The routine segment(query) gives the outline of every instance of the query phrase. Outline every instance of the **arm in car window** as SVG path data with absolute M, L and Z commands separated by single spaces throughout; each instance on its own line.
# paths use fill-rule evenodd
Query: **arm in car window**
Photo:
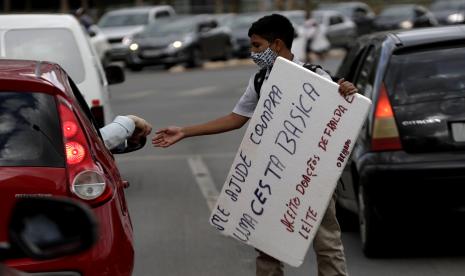
M 126 116 L 117 116 L 112 123 L 106 125 L 100 129 L 101 134 L 105 145 L 110 150 L 122 145 L 122 144 L 126 144 L 127 141 L 137 144 L 139 140 L 149 135 L 153 127 L 143 119 L 137 116 L 133 115 L 128 115 Z
M 125 149 L 128 143 L 139 145 L 141 140 L 149 135 L 152 129 L 151 125 L 143 119 L 134 115 L 128 115 L 126 116 L 118 116 L 110 123 L 101 128 L 97 131 L 104 142 L 105 146 L 110 150 L 118 148 Z M 95 128 L 97 130 L 96 124 L 91 112 L 84 98 L 71 78 L 69 78 L 69 83 L 79 105 L 83 111 Z

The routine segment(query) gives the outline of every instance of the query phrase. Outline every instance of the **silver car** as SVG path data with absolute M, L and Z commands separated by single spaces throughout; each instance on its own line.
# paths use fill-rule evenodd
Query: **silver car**
M 124 43 L 124 39 L 131 36 L 136 33 L 142 31 L 144 27 L 162 18 L 170 17 L 175 15 L 175 11 L 171 6 L 165 5 L 159 6 L 149 6 L 129 8 L 115 10 L 105 13 L 99 21 L 98 25 L 104 34 L 106 35 L 111 46 L 109 53 L 109 58 L 112 60 L 124 60 L 128 52 L 128 47 L 127 43 Z
M 311 16 L 319 25 L 320 31 L 324 33 L 330 44 L 332 48 L 337 47 L 341 47 L 346 48 L 349 46 L 350 42 L 354 41 L 357 36 L 357 29 L 356 25 L 352 20 L 347 17 L 336 11 L 326 10 L 317 10 L 312 12 Z

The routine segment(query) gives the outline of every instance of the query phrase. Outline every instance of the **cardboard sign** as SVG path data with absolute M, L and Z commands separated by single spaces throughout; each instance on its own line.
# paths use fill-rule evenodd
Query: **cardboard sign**
M 292 266 L 301 265 L 310 244 L 317 230 L 361 128 L 371 104 L 370 100 L 358 94 L 344 98 L 339 95 L 337 84 L 283 58 L 278 58 L 268 79 L 262 86 L 260 99 L 243 139 L 216 205 L 210 218 L 210 223 L 224 234 L 250 245 Z

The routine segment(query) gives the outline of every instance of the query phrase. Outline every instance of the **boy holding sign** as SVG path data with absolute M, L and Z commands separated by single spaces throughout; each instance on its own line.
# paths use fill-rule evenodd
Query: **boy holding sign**
M 301 65 L 304 65 L 296 60 L 290 50 L 292 46 L 294 35 L 294 28 L 288 19 L 281 15 L 274 14 L 264 17 L 253 23 L 249 30 L 249 35 L 251 43 L 251 56 L 254 61 L 261 69 L 258 73 L 251 76 L 245 92 L 230 114 L 202 124 L 183 127 L 172 126 L 158 130 L 152 142 L 155 147 L 167 147 L 187 137 L 220 133 L 230 131 L 242 127 L 252 116 L 259 100 L 261 84 L 266 80 L 277 57 L 280 56 Z M 317 256 L 319 275 L 347 275 L 340 228 L 335 215 L 335 201 L 333 197 L 324 216 L 319 229 L 313 241 L 313 246 Z M 268 276 L 283 275 L 282 263 L 260 251 L 257 260 L 257 276 L 268 275 Z M 340 95 L 345 96 L 358 92 L 353 84 L 342 79 L 338 81 Z M 320 66 L 311 66 L 309 69 L 327 79 L 332 79 Z

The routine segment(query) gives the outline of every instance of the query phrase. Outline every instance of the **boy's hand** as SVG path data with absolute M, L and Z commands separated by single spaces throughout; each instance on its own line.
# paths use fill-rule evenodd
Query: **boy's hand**
M 152 143 L 154 147 L 161 147 L 165 148 L 170 146 L 174 144 L 185 137 L 185 133 L 183 132 L 181 127 L 173 126 L 169 126 L 171 127 L 159 129 L 156 133 L 156 134 L 152 140 Z
M 342 78 L 338 81 L 339 87 L 339 93 L 344 97 L 358 92 L 358 89 L 350 82 L 344 80 L 346 79 Z

